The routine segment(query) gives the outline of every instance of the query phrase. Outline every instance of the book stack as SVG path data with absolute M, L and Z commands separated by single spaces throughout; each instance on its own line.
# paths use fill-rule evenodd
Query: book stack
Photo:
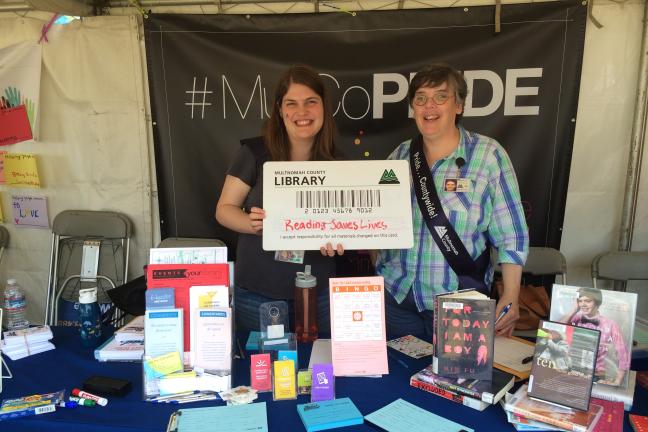
M 483 380 L 443 377 L 434 373 L 432 364 L 414 375 L 410 379 L 410 385 L 423 390 L 445 398 L 477 410 L 482 411 L 491 405 L 497 403 L 514 384 L 514 376 L 508 373 L 498 370 L 493 370 L 492 380 Z
M 514 425 L 517 430 L 558 430 L 582 432 L 589 432 L 594 430 L 604 411 L 602 406 L 595 403 L 590 403 L 588 410 L 584 411 L 569 408 L 532 399 L 529 397 L 527 385 L 522 385 L 513 396 L 509 398 L 504 405 L 510 423 Z
M 99 361 L 141 361 L 144 351 L 144 316 L 135 317 L 135 318 L 114 333 L 115 334 L 94 351 L 95 359 Z
M 4 338 L 0 350 L 12 360 L 18 360 L 36 354 L 54 349 L 56 347 L 49 341 L 54 337 L 49 326 L 43 325 L 19 330 L 7 331 L 2 334 Z
M 514 382 L 514 375 L 498 370 L 493 370 L 495 307 L 495 301 L 474 290 L 466 290 L 435 296 L 434 311 L 434 328 L 433 359 L 432 364 L 414 375 L 410 379 L 410 385 L 480 411 L 499 401 Z
M 637 339 L 642 340 L 642 320 L 636 318 L 637 294 L 633 293 L 555 284 L 553 288 L 550 315 L 551 320 L 600 331 L 600 344 L 596 354 L 595 377 L 591 395 L 596 398 L 617 402 L 623 402 L 626 411 L 632 409 L 635 386 L 636 372 L 630 370 L 630 360 L 634 356 L 633 341 L 636 333 Z
M 548 430 L 552 430 L 557 427 L 563 430 L 585 432 L 593 430 L 604 410 L 602 405 L 606 405 L 609 410 L 622 410 L 622 404 L 615 406 L 605 403 L 593 403 L 591 397 L 592 388 L 595 375 L 596 356 L 601 332 L 597 330 L 566 324 L 541 320 L 539 326 L 528 387 L 523 385 L 505 405 L 509 420 L 520 431 L 520 425 Z

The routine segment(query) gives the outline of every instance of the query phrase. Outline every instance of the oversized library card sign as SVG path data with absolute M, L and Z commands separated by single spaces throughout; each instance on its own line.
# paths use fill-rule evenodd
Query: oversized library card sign
M 263 249 L 268 250 L 317 250 L 326 243 L 341 244 L 347 249 L 400 249 L 413 247 L 413 240 L 409 169 L 407 161 L 377 161 L 274 162 L 265 162 L 263 173 L 263 204 L 266 214 L 263 227 Z

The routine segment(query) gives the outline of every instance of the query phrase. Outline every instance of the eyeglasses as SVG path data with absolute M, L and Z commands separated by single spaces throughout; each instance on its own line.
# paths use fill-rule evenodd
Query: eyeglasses
M 446 103 L 453 95 L 446 93 L 436 93 L 430 97 L 424 94 L 420 93 L 414 96 L 413 103 L 418 106 L 423 106 L 427 104 L 428 100 L 432 100 L 435 105 L 442 105 Z

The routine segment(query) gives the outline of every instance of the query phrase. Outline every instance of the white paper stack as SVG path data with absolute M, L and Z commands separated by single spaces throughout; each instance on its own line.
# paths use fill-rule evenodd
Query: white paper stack
M 130 340 L 118 341 L 114 335 L 96 349 L 94 352 L 95 359 L 99 361 L 140 361 L 144 353 L 144 340 Z
M 9 331 L 3 332 L 3 340 L 0 348 L 2 352 L 14 361 L 28 356 L 55 349 L 55 345 L 48 341 L 54 337 L 49 326 L 45 325 L 18 330 Z
M 131 321 L 115 332 L 115 340 L 119 342 L 128 341 L 133 341 L 137 340 L 142 341 L 144 340 L 144 315 L 133 318 Z

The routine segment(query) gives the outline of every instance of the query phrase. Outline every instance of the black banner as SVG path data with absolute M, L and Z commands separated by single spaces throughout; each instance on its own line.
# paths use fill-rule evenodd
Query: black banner
M 163 236 L 220 238 L 233 247 L 235 235 L 214 222 L 214 211 L 228 165 L 242 138 L 259 135 L 263 121 L 268 115 L 277 78 L 292 63 L 307 63 L 320 72 L 332 91 L 335 117 L 340 133 L 338 144 L 346 156 L 353 159 L 383 159 L 400 143 L 417 133 L 405 96 L 411 75 L 427 64 L 444 60 L 463 71 L 470 86 L 463 124 L 468 129 L 497 139 L 507 150 L 516 169 L 529 224 L 532 245 L 559 247 L 564 213 L 577 106 L 587 7 L 578 2 L 566 1 L 502 6 L 502 32 L 494 35 L 494 6 L 482 7 L 364 12 L 352 16 L 346 13 L 233 16 L 229 15 L 155 15 L 145 21 L 146 42 Z

